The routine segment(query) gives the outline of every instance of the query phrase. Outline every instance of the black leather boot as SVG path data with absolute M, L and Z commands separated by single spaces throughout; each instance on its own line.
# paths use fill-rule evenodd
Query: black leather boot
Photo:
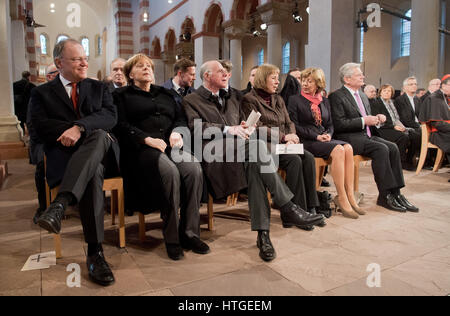
M 269 231 L 259 231 L 258 233 L 257 246 L 260 250 L 259 256 L 265 261 L 268 262 L 273 261 L 276 257 L 276 253 L 274 248 L 271 242 L 269 234 Z

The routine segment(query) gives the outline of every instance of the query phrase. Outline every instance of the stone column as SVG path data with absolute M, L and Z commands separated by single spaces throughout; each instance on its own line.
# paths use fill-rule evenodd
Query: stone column
M 246 22 L 241 20 L 232 20 L 224 23 L 223 26 L 225 29 L 226 38 L 230 40 L 230 59 L 233 65 L 233 75 L 231 79 L 231 85 L 233 88 L 240 89 L 242 88 L 242 41 L 245 36 Z
M 149 0 L 140 0 L 139 6 L 140 12 L 139 18 L 140 28 L 140 39 L 139 48 L 141 53 L 148 55 L 150 55 L 150 45 L 149 28 L 149 24 L 148 22 L 150 17 L 149 16 Z M 147 21 L 144 21 L 144 14 L 147 14 Z
M 410 65 L 410 74 L 417 77 L 419 86 L 426 87 L 431 79 L 436 78 L 438 74 L 439 56 L 439 23 L 441 19 L 439 14 L 440 10 L 440 0 L 434 0 L 422 1 L 420 0 L 412 0 L 411 44 Z
M 10 27 L 11 23 L 10 14 L 9 1 L 0 1 L 0 72 L 2 76 L 0 83 L 0 149 L 6 143 L 21 143 L 21 131 L 19 123 L 14 113 L 13 85 L 12 72 L 12 53 L 10 48 L 11 38 L 11 31 Z
M 281 25 L 283 21 L 289 18 L 292 11 L 292 6 L 288 4 L 281 3 L 275 2 L 271 2 L 258 7 L 258 11 L 261 15 L 262 21 L 268 25 L 267 33 L 268 35 L 267 45 L 267 49 L 268 63 L 276 66 L 281 69 L 282 65 L 282 27 Z
M 207 61 L 219 59 L 219 47 L 220 35 L 216 34 L 208 33 L 208 35 L 203 33 L 199 33 L 193 36 L 195 43 L 195 61 L 198 67 L 196 68 L 200 69 L 201 65 Z M 198 78 L 195 82 L 195 87 L 197 88 L 201 86 L 202 82 L 199 74 Z
M 315 0 L 310 2 L 309 33 L 309 42 L 306 49 L 306 67 L 319 67 L 324 70 L 328 85 L 328 90 L 333 91 L 339 88 L 341 84 L 339 77 L 339 68 L 346 63 L 351 62 L 357 62 L 359 58 L 354 57 L 355 45 L 355 35 L 356 29 L 355 22 L 355 4 L 353 0 Z
M 116 56 L 126 59 L 130 58 L 134 53 L 134 48 L 133 25 L 133 17 L 132 4 L 130 0 L 116 0 L 115 7 L 115 16 L 117 35 L 117 44 L 116 46 L 117 52 Z

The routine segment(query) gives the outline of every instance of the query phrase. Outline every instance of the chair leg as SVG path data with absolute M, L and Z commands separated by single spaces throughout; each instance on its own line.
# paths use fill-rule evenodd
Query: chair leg
M 139 238 L 141 242 L 145 242 L 146 238 L 146 228 L 145 219 L 145 215 L 141 213 L 139 213 Z
M 117 204 L 118 208 L 119 224 L 119 234 L 120 248 L 125 248 L 126 246 L 125 232 L 125 228 L 124 199 L 124 193 L 123 188 L 120 188 L 117 192 Z
M 427 148 L 424 146 L 422 146 L 419 163 L 418 166 L 416 173 L 416 175 L 419 175 L 423 168 L 425 164 L 427 155 L 428 153 L 428 148 Z
M 56 255 L 56 259 L 61 259 L 62 257 L 61 237 L 61 235 L 59 234 L 55 234 L 53 235 L 54 239 L 55 251 Z
M 112 225 L 116 225 L 115 219 L 116 213 L 117 212 L 118 214 L 118 192 L 114 190 L 112 191 L 111 192 L 111 209 Z
M 437 156 L 434 167 L 433 172 L 438 172 L 441 166 L 444 159 L 444 152 L 440 149 L 438 149 Z
M 209 231 L 213 231 L 214 229 L 214 212 L 213 208 L 214 202 L 213 198 L 210 194 L 209 197 L 207 210 L 208 212 L 208 229 Z
M 356 162 L 354 166 L 354 188 L 355 192 L 359 192 L 359 171 L 360 165 L 359 167 L 359 162 Z

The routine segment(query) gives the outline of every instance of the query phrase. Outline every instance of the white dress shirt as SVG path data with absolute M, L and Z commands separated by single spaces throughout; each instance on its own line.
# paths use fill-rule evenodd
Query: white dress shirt
M 60 74 L 60 80 L 66 91 L 68 95 L 69 99 L 73 98 L 72 97 L 72 86 L 71 84 L 72 82 L 66 79 Z M 77 89 L 79 93 L 79 88 L 77 85 Z
M 345 87 L 351 94 L 354 99 L 356 104 L 358 105 L 358 100 L 356 98 L 355 93 L 361 94 L 360 93 L 359 91 L 356 91 L 350 88 L 345 85 Z M 361 118 L 362 122 L 362 130 L 366 129 L 365 120 L 364 122 L 364 117 Z M 363 102 L 361 97 L 360 95 L 361 100 L 363 103 L 363 104 L 364 106 L 364 102 Z

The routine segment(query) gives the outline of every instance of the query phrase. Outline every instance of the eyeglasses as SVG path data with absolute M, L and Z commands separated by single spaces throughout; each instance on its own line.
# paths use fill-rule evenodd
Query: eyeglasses
M 78 64 L 83 63 L 81 62 L 87 63 L 89 59 L 87 58 L 89 57 L 79 57 L 77 58 L 71 58 L 67 60 L 69 60 L 73 63 L 77 63 Z
M 53 72 L 49 72 L 48 75 L 52 75 L 57 74 L 60 72 L 58 71 L 51 71 Z

